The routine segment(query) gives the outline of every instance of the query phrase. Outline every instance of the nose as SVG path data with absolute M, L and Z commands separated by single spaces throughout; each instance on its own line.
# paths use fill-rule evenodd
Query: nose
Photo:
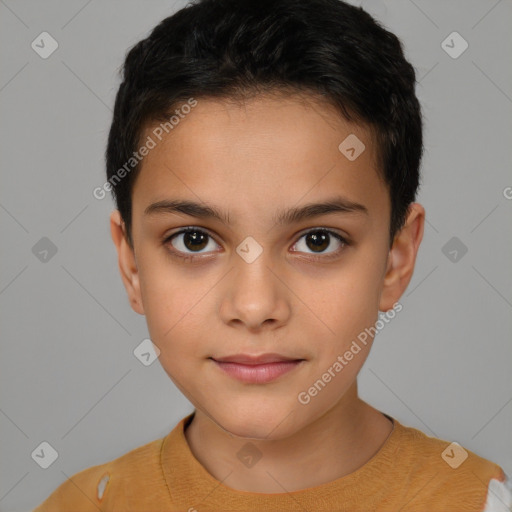
M 285 284 L 286 280 L 280 272 L 273 267 L 264 252 L 254 261 L 248 263 L 236 254 L 234 256 L 234 269 L 228 274 L 228 278 L 224 283 L 224 292 L 220 310 L 221 319 L 228 325 L 245 329 L 252 332 L 257 332 L 264 329 L 275 329 L 285 324 L 289 319 L 291 313 L 290 300 L 290 292 Z

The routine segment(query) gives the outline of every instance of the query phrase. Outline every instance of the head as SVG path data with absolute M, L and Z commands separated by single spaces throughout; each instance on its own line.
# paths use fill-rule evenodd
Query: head
M 112 235 L 118 251 L 120 272 L 133 309 L 146 317 L 151 340 L 160 349 L 160 364 L 192 403 L 223 428 L 242 437 L 266 438 L 278 423 L 271 437 L 280 438 L 308 425 L 348 396 L 371 347 L 373 333 L 340 371 L 333 367 L 364 331 L 376 324 L 378 312 L 392 310 L 410 281 L 423 231 L 424 211 L 416 202 L 422 146 L 422 126 L 413 68 L 404 57 L 400 42 L 363 10 L 336 0 L 274 1 L 201 0 L 165 19 L 127 53 L 106 152 L 107 175 L 118 208 L 111 216 Z M 236 354 L 262 355 L 273 352 L 301 362 L 276 379 L 258 383 L 236 380 L 214 361 Z M 329 382 L 306 403 L 297 398 L 329 371 Z

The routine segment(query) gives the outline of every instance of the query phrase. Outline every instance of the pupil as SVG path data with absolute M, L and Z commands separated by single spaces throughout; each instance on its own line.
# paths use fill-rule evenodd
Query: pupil
M 187 248 L 191 250 L 198 249 L 203 249 L 206 244 L 206 234 L 193 231 L 189 232 L 186 232 L 184 238 L 184 243 Z
M 306 239 L 306 243 L 313 242 L 313 247 L 307 246 L 311 249 L 315 251 L 318 249 L 321 249 L 316 252 L 321 252 L 321 250 L 325 250 L 329 245 L 328 235 L 327 233 L 318 231 L 319 232 L 313 232 L 308 234 Z

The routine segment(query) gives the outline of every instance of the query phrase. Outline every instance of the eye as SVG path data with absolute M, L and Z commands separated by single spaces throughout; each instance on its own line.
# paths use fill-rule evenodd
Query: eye
M 169 250 L 172 255 L 186 260 L 190 260 L 201 254 L 213 252 L 219 246 L 207 232 L 201 229 L 193 227 L 187 227 L 169 236 L 164 240 L 164 244 L 170 246 Z M 343 250 L 349 243 L 344 237 L 333 231 L 323 228 L 315 228 L 303 234 L 293 247 L 299 252 L 305 252 L 319 258 L 324 259 L 330 256 L 335 256 Z M 308 253 L 307 249 L 313 251 Z M 329 247 L 331 251 L 326 251 Z
M 336 255 L 348 244 L 347 240 L 336 232 L 321 228 L 315 228 L 302 235 L 293 247 L 298 247 L 299 252 L 308 252 L 303 249 L 310 249 L 314 252 L 308 254 L 321 254 Z M 326 252 L 327 247 L 332 249 Z
M 218 245 L 214 242 L 212 237 L 206 232 L 200 229 L 192 227 L 189 227 L 173 234 L 165 239 L 164 243 L 172 246 L 171 251 L 177 256 L 186 259 L 194 258 L 194 254 L 202 254 L 205 252 L 211 252 L 207 250 L 210 245 L 210 250 L 214 250 Z

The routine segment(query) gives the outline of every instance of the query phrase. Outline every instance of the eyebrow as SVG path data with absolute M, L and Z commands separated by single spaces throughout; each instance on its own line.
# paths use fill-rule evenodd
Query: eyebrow
M 368 215 L 368 209 L 363 205 L 359 203 L 351 201 L 341 196 L 337 196 L 326 201 L 317 203 L 309 203 L 299 207 L 294 207 L 284 210 L 280 210 L 273 217 L 273 222 L 279 225 L 298 223 L 305 220 L 319 216 L 336 213 L 351 214 L 360 213 Z M 229 212 L 225 212 L 214 207 L 187 200 L 177 200 L 161 200 L 150 205 L 144 210 L 144 215 L 150 215 L 166 213 L 180 213 L 185 215 L 203 219 L 212 218 L 218 220 L 226 225 L 230 224 Z

